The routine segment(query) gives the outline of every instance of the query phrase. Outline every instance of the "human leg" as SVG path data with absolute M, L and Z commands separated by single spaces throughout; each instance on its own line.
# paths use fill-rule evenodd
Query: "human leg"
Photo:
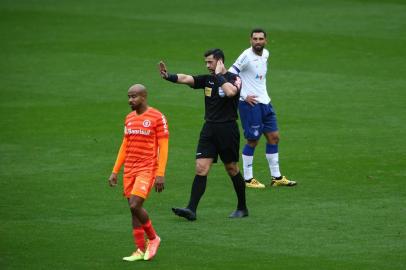
M 198 204 L 205 191 L 206 187 L 208 173 L 213 162 L 213 158 L 200 158 L 196 160 L 196 164 L 195 175 L 191 190 L 189 202 L 186 208 L 172 208 L 172 211 L 177 215 L 185 218 L 191 221 L 196 220 L 196 213 Z
M 221 159 L 224 164 L 225 169 L 232 181 L 233 185 L 237 198 L 237 210 L 232 213 L 229 217 L 243 217 L 248 215 L 248 212 L 246 204 L 245 187 L 245 183 L 238 166 L 239 154 L 239 147 L 240 137 L 239 128 L 237 122 L 231 122 L 233 123 L 224 124 L 217 129 L 216 138 L 216 146 L 218 150 Z
M 205 123 L 202 128 L 200 135 L 199 140 L 196 151 L 195 171 L 195 175 L 192 186 L 189 202 L 187 208 L 172 208 L 172 211 L 177 215 L 185 218 L 188 220 L 192 221 L 196 220 L 196 212 L 198 204 L 206 189 L 207 177 L 212 164 L 216 162 L 218 154 L 217 153 L 216 148 L 212 140 L 215 128 L 209 123 Z
M 236 162 L 229 162 L 231 163 L 224 164 L 226 170 L 232 181 L 235 192 L 237 196 L 237 209 L 229 216 L 232 217 L 243 217 L 248 216 L 248 210 L 246 205 L 245 186 L 244 180 L 239 170 L 238 166 Z
M 188 208 L 194 212 L 196 212 L 197 207 L 200 200 L 204 193 L 206 188 L 207 178 L 210 169 L 213 162 L 213 159 L 209 158 L 199 158 L 201 159 L 196 159 L 195 176 L 192 186 L 191 194 L 189 202 L 187 208 Z
M 145 237 L 144 235 L 145 233 L 141 223 L 131 210 L 132 222 L 132 228 L 133 228 L 132 232 L 136 249 L 137 250 L 130 255 L 131 256 L 123 257 L 124 262 L 125 261 L 133 261 L 144 260 L 145 251 L 146 247 Z
M 155 256 L 161 241 L 160 237 L 157 235 L 150 219 L 149 218 L 148 214 L 142 206 L 144 201 L 144 198 L 137 196 L 132 195 L 129 200 L 130 209 L 135 219 L 139 221 L 143 230 L 146 234 L 148 238 L 148 241 L 143 258 L 145 260 L 151 260 Z
M 244 179 L 246 187 L 253 188 L 265 188 L 265 185 L 263 184 L 255 178 L 254 179 L 253 172 L 253 160 L 255 148 L 258 144 L 258 140 L 247 140 L 247 142 L 243 149 L 242 155 L 243 165 Z
M 247 181 L 251 180 L 253 177 L 253 161 L 255 148 L 258 144 L 258 140 L 247 140 L 247 142 L 244 147 L 242 152 L 243 170 L 244 176 L 244 180 Z
M 266 159 L 267 159 L 270 171 L 272 177 L 278 178 L 281 177 L 280 169 L 279 168 L 279 156 L 278 152 L 279 132 L 277 131 L 272 131 L 274 132 L 269 132 L 264 134 L 266 138 L 267 141 L 266 146 Z
M 133 217 L 133 226 L 137 226 L 138 228 L 140 224 L 143 231 L 146 235 L 148 239 L 143 259 L 148 260 L 152 259 L 155 255 L 161 241 L 154 228 L 147 212 L 143 207 L 144 202 L 148 196 L 154 184 L 155 178 L 155 173 L 148 171 L 143 171 L 138 173 L 136 177 L 130 194 L 128 199 L 131 212 Z
M 135 223 L 135 226 L 140 225 L 147 235 L 148 239 L 153 240 L 156 236 L 156 234 L 148 215 L 147 211 L 142 207 L 144 200 L 144 198 L 137 196 L 132 195 L 129 199 L 130 210 L 132 214 L 133 220 L 133 228 Z
M 132 220 L 133 234 L 134 242 L 137 248 L 138 249 L 139 249 L 143 252 L 145 252 L 145 232 L 140 221 L 138 219 L 131 210 Z
M 144 260 L 146 248 L 145 233 L 145 231 L 140 220 L 139 219 L 135 210 L 138 206 L 135 205 L 140 203 L 138 202 L 133 202 L 133 201 L 130 196 L 129 200 L 128 201 L 130 208 L 132 219 L 133 234 L 134 242 L 136 247 L 136 251 L 131 254 L 130 256 L 124 257 L 123 258 L 124 261 L 135 261 Z
M 271 175 L 272 180 L 271 181 L 271 186 L 295 186 L 297 183 L 294 181 L 288 179 L 281 174 L 279 164 L 279 155 L 278 151 L 279 135 L 279 131 L 269 132 L 264 134 L 267 140 L 266 149 L 266 156 L 268 163 Z
M 244 179 L 246 182 L 246 186 L 252 188 L 262 188 L 266 187 L 253 177 L 253 169 L 254 153 L 262 132 L 262 128 L 260 108 L 259 104 L 252 106 L 246 102 L 240 100 L 239 105 L 239 110 L 241 123 L 244 131 L 244 136 L 247 140 L 242 152 L 242 159 Z
M 292 186 L 297 185 L 295 181 L 288 180 L 286 177 L 281 175 L 279 164 L 279 153 L 278 149 L 279 139 L 279 134 L 277 122 L 276 114 L 271 104 L 262 106 L 262 115 L 263 123 L 264 127 L 263 132 L 267 141 L 266 148 L 266 159 L 267 159 L 271 175 L 271 186 Z
M 146 244 L 144 235 L 145 233 L 141 223 L 134 211 L 131 208 L 130 203 L 130 199 L 131 195 L 135 182 L 135 176 L 131 175 L 132 176 L 124 175 L 123 182 L 124 195 L 127 197 L 128 203 L 130 207 L 131 216 L 132 220 L 132 233 L 134 241 L 135 247 L 135 251 L 129 256 L 123 258 L 124 261 L 136 261 L 144 259 L 145 245 Z

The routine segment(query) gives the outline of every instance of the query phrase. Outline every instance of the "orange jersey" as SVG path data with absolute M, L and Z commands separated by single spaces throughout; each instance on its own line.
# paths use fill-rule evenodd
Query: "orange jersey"
M 158 165 L 158 139 L 169 138 L 169 133 L 167 121 L 164 115 L 155 108 L 149 107 L 143 114 L 139 115 L 134 111 L 128 114 L 125 121 L 125 125 L 124 134 L 126 143 L 125 146 L 124 174 L 129 175 L 142 171 L 148 170 L 149 171 L 156 172 Z

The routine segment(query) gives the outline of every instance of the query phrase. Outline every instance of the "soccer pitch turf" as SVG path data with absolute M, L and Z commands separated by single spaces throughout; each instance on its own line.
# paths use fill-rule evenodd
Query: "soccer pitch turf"
M 406 190 L 404 182 L 406 177 L 406 1 L 333 0 L 289 1 L 71 1 L 4 1 L 0 1 L 0 80 L 1 84 L 0 99 L 1 124 L 0 141 L 0 269 L 358 269 L 406 269 Z M 232 185 L 221 164 L 215 165 L 210 173 L 206 192 L 200 203 L 197 222 L 188 222 L 173 215 L 169 208 L 186 206 L 194 173 L 194 153 L 203 118 L 203 93 L 169 83 L 159 77 L 156 64 L 162 59 L 166 61 L 169 71 L 192 74 L 206 74 L 202 53 L 208 48 L 221 47 L 225 52 L 228 67 L 249 44 L 249 32 L 256 25 L 268 30 L 268 48 L 271 52 L 268 87 L 276 111 L 281 132 L 280 159 L 282 173 L 299 182 L 296 188 L 267 188 L 263 190 L 246 190 L 250 217 L 232 221 L 226 217 L 235 207 L 236 201 Z M 129 109 L 126 96 L 128 87 L 137 81 L 149 87 L 149 103 L 167 115 L 171 134 L 165 191 L 159 195 L 153 191 L 145 206 L 163 242 L 155 259 L 150 262 L 123 263 L 120 258 L 130 254 L 134 247 L 131 233 L 130 214 L 120 186 L 115 189 L 108 188 L 107 181 L 122 138 L 123 120 Z M 270 181 L 262 140 L 255 153 L 255 176 L 266 184 Z

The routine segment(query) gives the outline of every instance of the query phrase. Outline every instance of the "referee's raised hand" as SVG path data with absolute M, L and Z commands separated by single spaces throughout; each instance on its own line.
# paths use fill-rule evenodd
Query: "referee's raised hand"
M 159 65 L 159 68 L 160 76 L 165 79 L 168 78 L 168 74 L 166 66 L 164 62 L 162 61 L 160 61 L 158 67 Z
M 219 59 L 217 62 L 215 70 L 215 74 L 223 73 L 225 69 L 224 63 L 223 63 L 222 59 Z

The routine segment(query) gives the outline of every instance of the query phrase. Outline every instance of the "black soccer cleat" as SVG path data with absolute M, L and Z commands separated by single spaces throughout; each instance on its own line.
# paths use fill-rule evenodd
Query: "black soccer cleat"
M 172 208 L 172 211 L 177 215 L 181 217 L 185 218 L 190 221 L 195 221 L 196 219 L 196 213 L 191 210 L 187 208 Z
M 247 217 L 248 215 L 248 209 L 246 209 L 240 210 L 238 209 L 236 210 L 229 215 L 229 218 L 240 218 Z

